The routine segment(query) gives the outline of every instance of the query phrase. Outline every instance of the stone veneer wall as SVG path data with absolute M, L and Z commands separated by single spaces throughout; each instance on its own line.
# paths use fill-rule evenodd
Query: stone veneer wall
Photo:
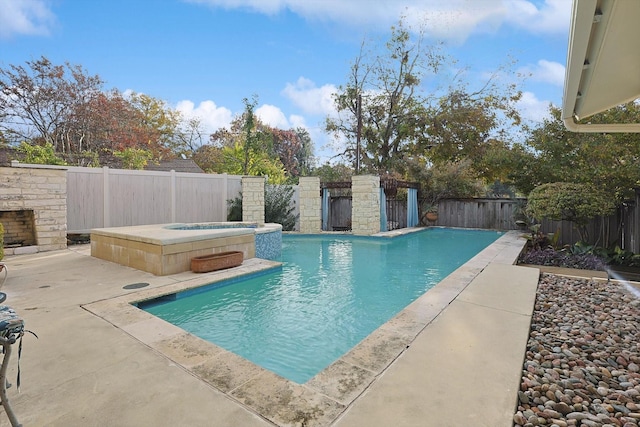
M 321 208 L 320 181 L 320 177 L 301 177 L 299 180 L 299 199 L 300 215 L 299 220 L 301 233 L 320 233 L 322 225 Z
M 0 167 L 0 211 L 27 210 L 33 210 L 36 241 L 36 246 L 21 247 L 5 250 L 6 255 L 63 249 L 67 247 L 66 233 L 67 229 L 67 208 L 66 199 L 67 195 L 66 176 L 66 170 L 62 169 L 32 168 L 12 168 Z
M 352 176 L 352 231 L 354 235 L 370 235 L 380 232 L 380 180 L 379 176 L 365 175 Z
M 109 236 L 98 231 L 91 234 L 91 256 L 161 276 L 180 273 L 191 270 L 191 258 L 228 251 L 242 251 L 244 259 L 255 258 L 255 233 L 234 236 L 214 237 L 209 239 L 175 243 L 162 245 L 143 241 L 132 240 L 127 238 Z
M 242 179 L 242 220 L 245 222 L 256 222 L 260 226 L 264 225 L 265 221 L 265 201 L 264 197 L 265 189 L 265 177 L 254 177 L 244 176 Z

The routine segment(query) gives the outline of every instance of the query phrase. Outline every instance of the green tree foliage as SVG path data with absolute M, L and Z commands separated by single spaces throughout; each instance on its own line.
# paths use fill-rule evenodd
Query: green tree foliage
M 541 185 L 532 190 L 529 196 L 526 210 L 528 215 L 538 220 L 545 218 L 555 220 L 564 220 L 573 222 L 577 229 L 583 242 L 588 242 L 589 238 L 586 227 L 590 219 L 599 216 L 606 216 L 614 213 L 616 205 L 614 200 L 607 192 L 587 184 L 560 182 L 555 182 Z
M 353 169 L 346 165 L 340 163 L 336 164 L 331 164 L 327 162 L 321 166 L 313 170 L 313 175 L 320 177 L 320 182 L 339 182 L 350 181 L 353 174 Z
M 426 76 L 435 74 L 445 61 L 445 57 L 441 54 L 439 46 L 424 45 L 421 34 L 417 40 L 411 40 L 409 31 L 401 20 L 398 25 L 391 28 L 391 35 L 383 55 L 372 55 L 366 51 L 364 42 L 359 55 L 351 66 L 348 82 L 344 86 L 340 86 L 334 97 L 334 102 L 338 116 L 326 118 L 325 129 L 339 141 L 344 141 L 344 146 L 341 155 L 355 166 L 357 152 L 358 118 L 361 122 L 361 137 L 360 160 L 363 170 L 375 173 L 395 170 L 401 167 L 401 159 L 408 145 L 426 136 L 425 106 L 427 102 L 426 97 L 420 93 L 421 83 Z
M 361 118 L 361 161 L 365 172 L 379 174 L 394 172 L 404 175 L 410 180 L 419 179 L 409 174 L 438 163 L 456 163 L 462 160 L 470 160 L 470 166 L 478 176 L 492 182 L 504 173 L 504 165 L 498 161 L 509 148 L 509 128 L 521 122 L 514 105 L 521 95 L 515 84 L 505 84 L 497 77 L 509 70 L 502 66 L 481 88 L 474 89 L 462 80 L 464 71 L 453 77 L 447 90 L 440 87 L 444 72 L 455 61 L 442 53 L 440 45 L 426 45 L 423 36 L 423 29 L 414 32 L 401 21 L 392 31 L 384 53 L 372 56 L 363 49 L 353 63 L 347 84 L 340 87 L 334 98 L 337 116 L 327 118 L 325 127 L 344 148 L 341 155 L 355 165 L 358 116 Z M 359 98 L 361 102 L 360 114 L 358 107 Z
M 165 102 L 143 94 L 134 93 L 128 98 L 116 90 L 102 91 L 103 82 L 99 76 L 89 75 L 80 65 L 56 65 L 43 56 L 37 60 L 27 61 L 25 66 L 13 65 L 0 69 L 0 140 L 11 145 L 16 145 L 23 141 L 35 146 L 51 145 L 58 156 L 64 158 L 69 164 L 94 165 L 111 162 L 114 158 L 113 152 L 131 148 L 150 151 L 155 159 L 170 158 L 181 153 L 191 154 L 193 147 L 194 136 L 199 130 L 199 124 L 185 122 L 177 111 L 172 110 Z
M 477 197 L 482 194 L 484 188 L 481 181 L 477 177 L 472 167 L 470 161 L 465 160 L 457 162 L 440 163 L 429 168 L 425 168 L 418 172 L 422 188 L 421 198 L 426 202 L 427 208 L 436 205 L 439 200 L 446 198 L 470 198 Z
M 196 149 L 193 155 L 194 162 L 203 170 L 208 173 L 225 173 L 223 148 L 209 144 L 205 144 Z
M 154 152 L 154 157 L 160 157 L 166 153 L 176 153 L 183 152 L 185 148 L 180 138 L 178 138 L 178 130 L 181 120 L 181 116 L 179 112 L 171 109 L 164 101 L 149 96 L 144 94 L 132 93 L 129 100 L 134 109 L 140 113 L 142 119 L 141 126 L 147 129 L 150 138 L 148 142 L 148 149 Z M 139 145 L 143 145 L 145 141 L 140 141 Z
M 505 174 L 504 157 L 508 155 L 510 149 L 508 129 L 520 124 L 520 118 L 514 106 L 520 95 L 512 84 L 502 91 L 491 80 L 487 86 L 473 93 L 461 86 L 450 90 L 448 94 L 440 98 L 436 106 L 431 107 L 428 112 L 427 138 L 420 141 L 414 147 L 415 156 L 423 156 L 434 163 L 467 161 L 478 176 L 489 181 L 503 178 Z
M 153 157 L 153 155 L 150 151 L 142 149 L 136 148 L 128 147 L 120 151 L 115 151 L 113 154 L 122 160 L 123 167 L 126 169 L 142 170 L 148 163 Z
M 237 175 L 268 176 L 269 183 L 276 184 L 281 184 L 287 181 L 286 173 L 279 159 L 271 159 L 266 152 L 249 149 L 247 155 L 247 149 L 239 143 L 231 147 L 222 147 L 222 169 L 219 173 L 227 173 Z
M 66 162 L 61 158 L 57 156 L 51 143 L 47 143 L 43 146 L 37 145 L 31 145 L 23 141 L 18 148 L 18 150 L 23 156 L 23 162 L 30 164 L 59 165 L 66 165 Z
M 93 100 L 101 91 L 103 83 L 99 76 L 89 76 L 81 66 L 68 64 L 62 65 L 55 65 L 44 56 L 37 60 L 27 61 L 25 66 L 11 65 L 7 68 L 0 68 L 0 131 L 11 141 L 25 141 L 42 144 L 51 144 L 56 152 L 64 153 L 71 150 L 72 140 L 75 136 L 71 124 L 83 120 L 79 116 L 86 112 L 85 106 Z
M 199 165 L 205 170 L 210 170 L 219 173 L 226 173 L 250 175 L 268 175 L 270 183 L 291 182 L 303 174 L 308 174 L 313 166 L 313 144 L 308 133 L 303 129 L 282 130 L 265 125 L 255 116 L 254 111 L 257 104 L 257 97 L 251 100 L 244 99 L 245 110 L 242 115 L 233 120 L 230 127 L 221 129 L 210 136 L 210 144 L 199 149 L 195 157 Z
M 310 135 L 306 129 L 302 128 L 296 128 L 295 131 L 300 142 L 299 146 L 293 150 L 293 155 L 300 176 L 308 176 L 314 168 L 316 161 L 314 154 L 314 145 Z
M 588 184 L 605 192 L 617 202 L 633 194 L 633 190 L 640 182 L 640 169 L 637 165 L 640 160 L 640 135 L 617 133 L 613 134 L 589 133 L 577 133 L 566 130 L 562 121 L 560 108 L 550 106 L 550 117 L 539 126 L 529 130 L 528 137 L 523 145 L 512 150 L 512 172 L 509 179 L 525 194 L 542 184 L 556 182 L 568 182 Z M 640 115 L 640 106 L 634 102 L 591 117 L 594 123 L 606 123 L 635 122 Z

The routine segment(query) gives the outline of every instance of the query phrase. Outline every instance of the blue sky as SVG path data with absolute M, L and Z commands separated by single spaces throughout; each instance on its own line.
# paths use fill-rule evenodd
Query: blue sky
M 466 67 L 466 80 L 480 84 L 510 57 L 518 61 L 512 70 L 530 74 L 521 87 L 525 93 L 519 107 L 526 120 L 541 121 L 549 104 L 561 105 L 571 6 L 570 0 L 166 0 L 0 0 L 0 66 L 22 65 L 43 55 L 56 64 L 67 63 L 82 65 L 91 76 L 97 74 L 106 82 L 105 89 L 131 90 L 163 100 L 187 117 L 198 116 L 209 132 L 226 125 L 243 110 L 242 99 L 257 95 L 259 100 L 256 112 L 265 123 L 284 129 L 300 126 L 308 129 L 316 145 L 316 155 L 325 161 L 330 155 L 329 137 L 322 133 L 323 120 L 332 110 L 331 95 L 338 86 L 346 83 L 350 65 L 357 56 L 363 39 L 387 40 L 391 28 L 404 13 L 409 21 L 426 19 L 429 40 L 445 42 L 447 52 L 458 60 L 457 66 Z

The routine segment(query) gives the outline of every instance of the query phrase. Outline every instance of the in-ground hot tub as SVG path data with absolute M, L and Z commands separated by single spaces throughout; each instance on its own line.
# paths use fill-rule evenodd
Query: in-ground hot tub
M 186 224 L 161 224 L 95 229 L 91 230 L 91 255 L 95 257 L 159 275 L 166 275 L 190 271 L 190 262 L 193 257 L 228 251 L 242 251 L 245 259 L 256 257 L 273 260 L 280 257 L 282 228 L 281 224 L 266 224 L 260 227 L 255 223 L 231 222 L 214 222 L 210 223 Z

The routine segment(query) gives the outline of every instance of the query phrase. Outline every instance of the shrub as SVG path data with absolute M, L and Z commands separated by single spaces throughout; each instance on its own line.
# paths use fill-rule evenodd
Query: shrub
M 113 153 L 117 158 L 121 159 L 124 170 L 125 169 L 142 170 L 148 163 L 153 157 L 153 155 L 150 150 L 128 147 L 123 150 L 119 151 L 114 151 Z
M 640 267 L 640 255 L 627 250 L 622 249 L 618 246 L 610 248 L 603 248 L 597 247 L 592 250 L 605 261 L 607 265 L 616 265 L 632 267 Z
M 228 221 L 242 221 L 242 192 L 240 195 L 233 199 L 227 200 L 229 207 L 227 218 Z
M 267 185 L 265 188 L 265 222 L 270 223 L 278 223 L 282 225 L 284 231 L 290 231 L 294 229 L 297 218 L 293 213 L 294 209 L 292 200 L 294 191 L 291 186 L 281 185 Z M 229 205 L 229 211 L 227 217 L 227 221 L 242 221 L 242 195 L 228 201 Z
M 605 216 L 614 213 L 616 207 L 614 199 L 611 195 L 585 184 L 561 182 L 540 185 L 529 194 L 526 211 L 529 216 L 539 220 L 545 218 L 553 220 L 566 220 L 574 223 L 582 241 L 589 242 L 586 226 L 591 218 L 598 216 Z
M 423 198 L 431 205 L 436 205 L 440 199 L 449 198 L 466 198 L 475 197 L 483 193 L 483 189 L 481 184 L 474 174 L 469 161 L 463 161 L 459 162 L 452 162 L 435 165 L 422 174 L 421 178 L 423 186 Z
M 282 225 L 284 231 L 289 231 L 294 230 L 297 216 L 293 214 L 295 209 L 292 200 L 294 192 L 293 187 L 286 185 L 267 185 L 265 193 L 265 222 L 270 223 L 278 223 Z
M 56 165 L 66 165 L 65 161 L 56 155 L 53 145 L 51 143 L 47 143 L 43 146 L 37 145 L 31 145 L 26 142 L 22 142 L 18 148 L 18 151 L 24 155 L 23 162 L 31 164 Z

